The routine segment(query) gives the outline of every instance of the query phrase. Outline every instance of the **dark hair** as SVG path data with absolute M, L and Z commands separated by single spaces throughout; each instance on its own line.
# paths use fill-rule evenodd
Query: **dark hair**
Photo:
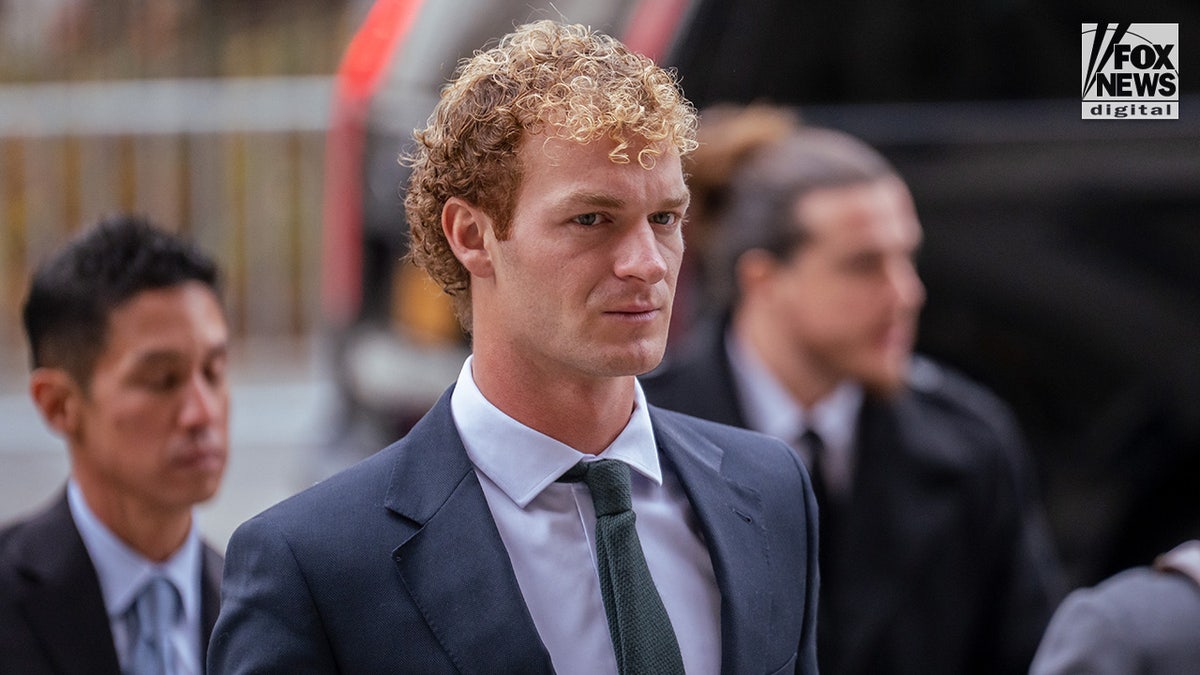
M 34 273 L 23 310 L 23 320 L 31 351 L 32 368 L 45 366 L 63 368 L 84 388 L 88 387 L 94 365 L 106 342 L 109 317 L 112 311 L 142 291 L 172 287 L 190 281 L 201 282 L 219 296 L 217 264 L 192 244 L 177 236 L 162 230 L 142 216 L 121 215 L 105 218 L 86 230 L 42 263 Z
M 715 268 L 718 287 L 713 289 L 718 298 L 732 302 L 736 297 L 735 267 L 742 255 L 751 250 L 763 250 L 782 260 L 789 256 L 806 242 L 806 224 L 797 221 L 795 207 L 800 198 L 817 189 L 859 185 L 897 176 L 896 170 L 879 152 L 857 138 L 833 129 L 801 126 L 786 137 L 762 147 L 742 164 L 732 177 L 720 212 L 715 216 L 718 240 L 711 263 Z

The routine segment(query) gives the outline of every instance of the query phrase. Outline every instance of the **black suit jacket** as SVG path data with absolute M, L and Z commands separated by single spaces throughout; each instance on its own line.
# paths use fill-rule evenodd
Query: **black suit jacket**
M 0 531 L 0 673 L 28 675 L 55 674 L 120 675 L 118 660 L 97 574 L 74 522 L 64 493 L 48 509 Z M 219 585 L 222 572 L 221 555 L 206 545 L 201 579 L 202 599 L 202 625 L 201 648 L 205 649 L 219 610 Z
M 323 673 L 549 673 L 552 665 L 523 600 L 513 569 L 478 480 L 452 419 L 448 392 L 405 438 L 349 469 L 264 512 L 239 527 L 228 545 L 222 609 L 208 657 L 211 673 L 290 672 Z M 650 407 L 652 423 L 664 466 L 676 473 L 692 505 L 710 553 L 721 596 L 722 671 L 730 674 L 816 672 L 815 629 L 817 600 L 815 502 L 805 469 L 785 445 L 775 439 Z
M 920 359 L 913 368 L 910 387 L 892 400 L 865 399 L 857 429 L 857 464 L 850 501 L 837 509 L 836 530 L 822 534 L 822 544 L 830 547 L 823 561 L 818 660 L 825 675 L 880 673 L 1026 673 L 1042 632 L 1063 592 L 1061 573 L 1041 510 L 1035 503 L 1024 447 L 1012 415 L 1000 401 L 980 387 L 928 361 Z M 642 381 L 648 400 L 653 404 L 733 425 L 746 424 L 724 343 L 724 325 L 706 327 L 691 351 Z

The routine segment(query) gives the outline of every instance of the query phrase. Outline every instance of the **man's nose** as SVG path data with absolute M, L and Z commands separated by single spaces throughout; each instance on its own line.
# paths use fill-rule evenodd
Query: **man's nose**
M 217 419 L 226 405 L 227 391 L 223 385 L 211 383 L 202 373 L 198 372 L 193 374 L 184 393 L 184 403 L 181 412 L 181 422 L 184 426 L 191 427 L 206 425 Z
M 650 284 L 656 283 L 666 277 L 669 267 L 662 250 L 662 243 L 649 223 L 643 222 L 624 233 L 619 243 L 615 271 L 619 278 L 636 278 Z
M 913 261 L 907 258 L 895 262 L 891 267 L 889 275 L 890 285 L 899 305 L 908 310 L 916 310 L 921 308 L 925 302 L 926 292 L 924 285 L 920 278 Z

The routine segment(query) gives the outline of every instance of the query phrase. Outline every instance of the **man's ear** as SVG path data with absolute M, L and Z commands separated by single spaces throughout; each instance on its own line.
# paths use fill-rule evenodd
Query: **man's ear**
M 41 367 L 34 370 L 30 377 L 30 396 L 48 426 L 64 438 L 70 439 L 78 428 L 80 421 L 80 407 L 82 403 L 83 391 L 67 371 L 59 368 Z
M 735 264 L 735 275 L 738 291 L 744 298 L 752 295 L 773 277 L 778 268 L 779 263 L 774 256 L 762 249 L 750 249 L 743 253 L 737 260 Z
M 471 275 L 477 277 L 490 277 L 494 272 L 490 253 L 486 247 L 486 233 L 493 228 L 493 221 L 481 209 L 458 197 L 450 197 L 443 208 L 442 217 L 443 232 L 454 254 Z

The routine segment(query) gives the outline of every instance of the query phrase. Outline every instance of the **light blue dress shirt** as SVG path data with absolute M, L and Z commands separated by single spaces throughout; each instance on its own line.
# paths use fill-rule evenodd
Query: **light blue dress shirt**
M 78 485 L 71 479 L 67 488 L 69 509 L 98 575 L 120 665 L 124 668 L 130 658 L 132 637 L 127 629 L 125 614 L 149 578 L 156 575 L 165 576 L 174 583 L 181 596 L 184 616 L 172 632 L 171 639 L 176 659 L 176 673 L 183 675 L 199 675 L 202 659 L 200 637 L 201 592 L 200 585 L 203 548 L 198 529 L 194 522 L 192 528 L 180 549 L 163 563 L 155 563 L 145 558 L 124 543 L 102 523 L 89 507 Z

